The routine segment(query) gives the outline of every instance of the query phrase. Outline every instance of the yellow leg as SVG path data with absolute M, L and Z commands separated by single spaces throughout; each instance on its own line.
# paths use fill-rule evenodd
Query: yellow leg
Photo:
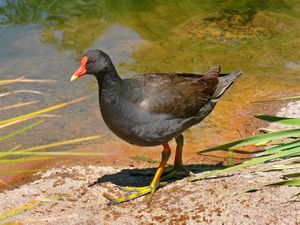
M 175 167 L 179 165 L 180 165 L 184 164 L 182 162 L 182 155 L 184 140 L 183 135 L 180 134 L 179 136 L 175 138 L 176 140 L 177 145 L 176 148 L 176 153 L 175 157 L 174 164 Z
M 116 204 L 128 201 L 142 196 L 148 194 L 150 194 L 148 198 L 148 204 L 150 203 L 153 196 L 157 188 L 162 185 L 159 182 L 164 169 L 167 162 L 170 156 L 171 152 L 170 148 L 168 144 L 164 144 L 163 146 L 164 148 L 162 154 L 162 159 L 157 170 L 153 179 L 149 186 L 136 188 L 132 188 L 128 187 L 124 188 L 126 190 L 135 191 L 136 192 L 131 194 L 126 197 L 121 198 L 111 201 L 110 204 Z
M 176 153 L 174 162 L 174 166 L 169 170 L 167 171 L 167 175 L 164 176 L 160 179 L 163 180 L 167 180 L 176 176 L 181 172 L 183 172 L 188 175 L 191 176 L 195 175 L 188 169 L 183 165 L 182 156 L 182 154 L 184 142 L 183 134 L 182 136 L 181 134 L 175 138 L 176 140 L 177 145 L 176 148 Z

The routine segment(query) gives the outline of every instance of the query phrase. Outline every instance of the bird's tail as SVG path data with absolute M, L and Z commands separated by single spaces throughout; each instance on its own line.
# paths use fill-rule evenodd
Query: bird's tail
M 203 75 L 203 78 L 211 76 L 218 76 L 219 75 L 221 70 L 221 66 L 217 65 L 219 66 L 216 66 L 211 70 L 207 72 L 207 73 Z
M 215 91 L 212 97 L 212 100 L 217 101 L 226 91 L 229 87 L 233 84 L 234 80 L 242 74 L 242 71 L 238 70 L 239 71 L 235 71 L 229 74 L 224 76 L 220 76 L 219 78 L 219 82 Z

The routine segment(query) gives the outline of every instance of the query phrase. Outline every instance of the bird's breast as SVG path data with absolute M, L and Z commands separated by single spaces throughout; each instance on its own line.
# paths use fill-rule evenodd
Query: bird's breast
M 120 138 L 125 141 L 132 144 L 137 145 L 142 145 L 141 141 L 132 131 L 133 127 L 138 125 L 139 121 L 138 120 L 138 116 L 136 115 L 136 111 L 134 106 L 130 104 L 126 104 L 126 105 L 117 101 L 111 102 L 105 101 L 101 101 L 100 104 L 100 108 L 103 120 L 111 131 Z

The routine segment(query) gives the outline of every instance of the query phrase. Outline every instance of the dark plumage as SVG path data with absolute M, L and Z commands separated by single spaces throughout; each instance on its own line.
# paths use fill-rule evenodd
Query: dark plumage
M 183 131 L 203 120 L 213 109 L 217 101 L 233 82 L 242 72 L 236 71 L 230 74 L 223 74 L 219 76 L 221 67 L 217 66 L 207 73 L 203 75 L 183 73 L 152 73 L 139 75 L 129 79 L 121 79 L 107 54 L 99 50 L 89 50 L 81 60 L 81 66 L 75 73 L 72 78 L 73 80 L 85 74 L 93 74 L 97 78 L 99 86 L 99 100 L 102 117 L 107 125 L 118 137 L 132 144 L 142 146 L 147 146 L 164 145 L 164 151 L 169 155 L 169 151 L 168 142 L 175 136 L 178 146 L 183 146 L 183 138 L 181 134 Z M 152 195 L 157 187 L 160 175 L 150 187 Z M 175 166 L 181 162 L 181 151 L 177 150 L 176 155 L 180 160 L 175 161 Z M 169 156 L 163 157 L 162 162 L 167 160 Z M 177 167 L 182 167 L 183 165 L 177 165 Z

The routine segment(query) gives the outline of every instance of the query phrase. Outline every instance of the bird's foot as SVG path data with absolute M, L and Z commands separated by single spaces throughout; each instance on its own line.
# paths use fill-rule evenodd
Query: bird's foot
M 161 177 L 161 179 L 162 181 L 171 179 L 175 177 L 175 178 L 179 178 L 183 176 L 181 175 L 188 176 L 194 176 L 194 173 L 192 172 L 182 164 L 177 164 L 179 165 L 174 165 L 170 170 L 166 171 L 166 174 Z
M 137 192 L 144 189 L 148 188 L 149 186 L 138 187 L 130 186 L 126 186 L 124 187 L 121 186 L 117 187 L 124 191 L 131 192 Z M 159 183 L 157 188 L 165 186 L 169 183 L 167 182 L 161 182 Z
M 148 204 L 150 204 L 152 198 L 156 190 L 160 187 L 164 186 L 168 184 L 167 182 L 161 182 L 156 185 L 152 185 L 141 187 L 131 187 L 133 186 L 119 187 L 119 188 L 125 191 L 132 192 L 128 196 L 119 198 L 111 201 L 109 204 L 117 204 L 135 199 L 145 195 L 149 194 L 148 199 Z
M 155 175 L 155 171 L 151 171 L 147 170 L 148 171 L 139 171 L 131 172 L 130 175 L 133 176 L 146 176 L 153 177 Z M 169 166 L 169 167 L 165 169 L 167 170 L 163 172 L 163 175 L 170 173 L 168 171 L 168 168 L 170 171 L 173 167 L 174 166 Z
M 167 180 L 176 177 L 180 178 L 182 175 L 187 176 L 194 176 L 194 173 L 193 173 L 182 164 L 178 164 L 178 165 L 171 166 L 165 169 L 165 171 L 163 172 L 161 180 Z M 154 174 L 154 172 L 150 171 L 139 171 L 135 172 L 132 172 L 131 175 L 134 176 L 153 176 Z

